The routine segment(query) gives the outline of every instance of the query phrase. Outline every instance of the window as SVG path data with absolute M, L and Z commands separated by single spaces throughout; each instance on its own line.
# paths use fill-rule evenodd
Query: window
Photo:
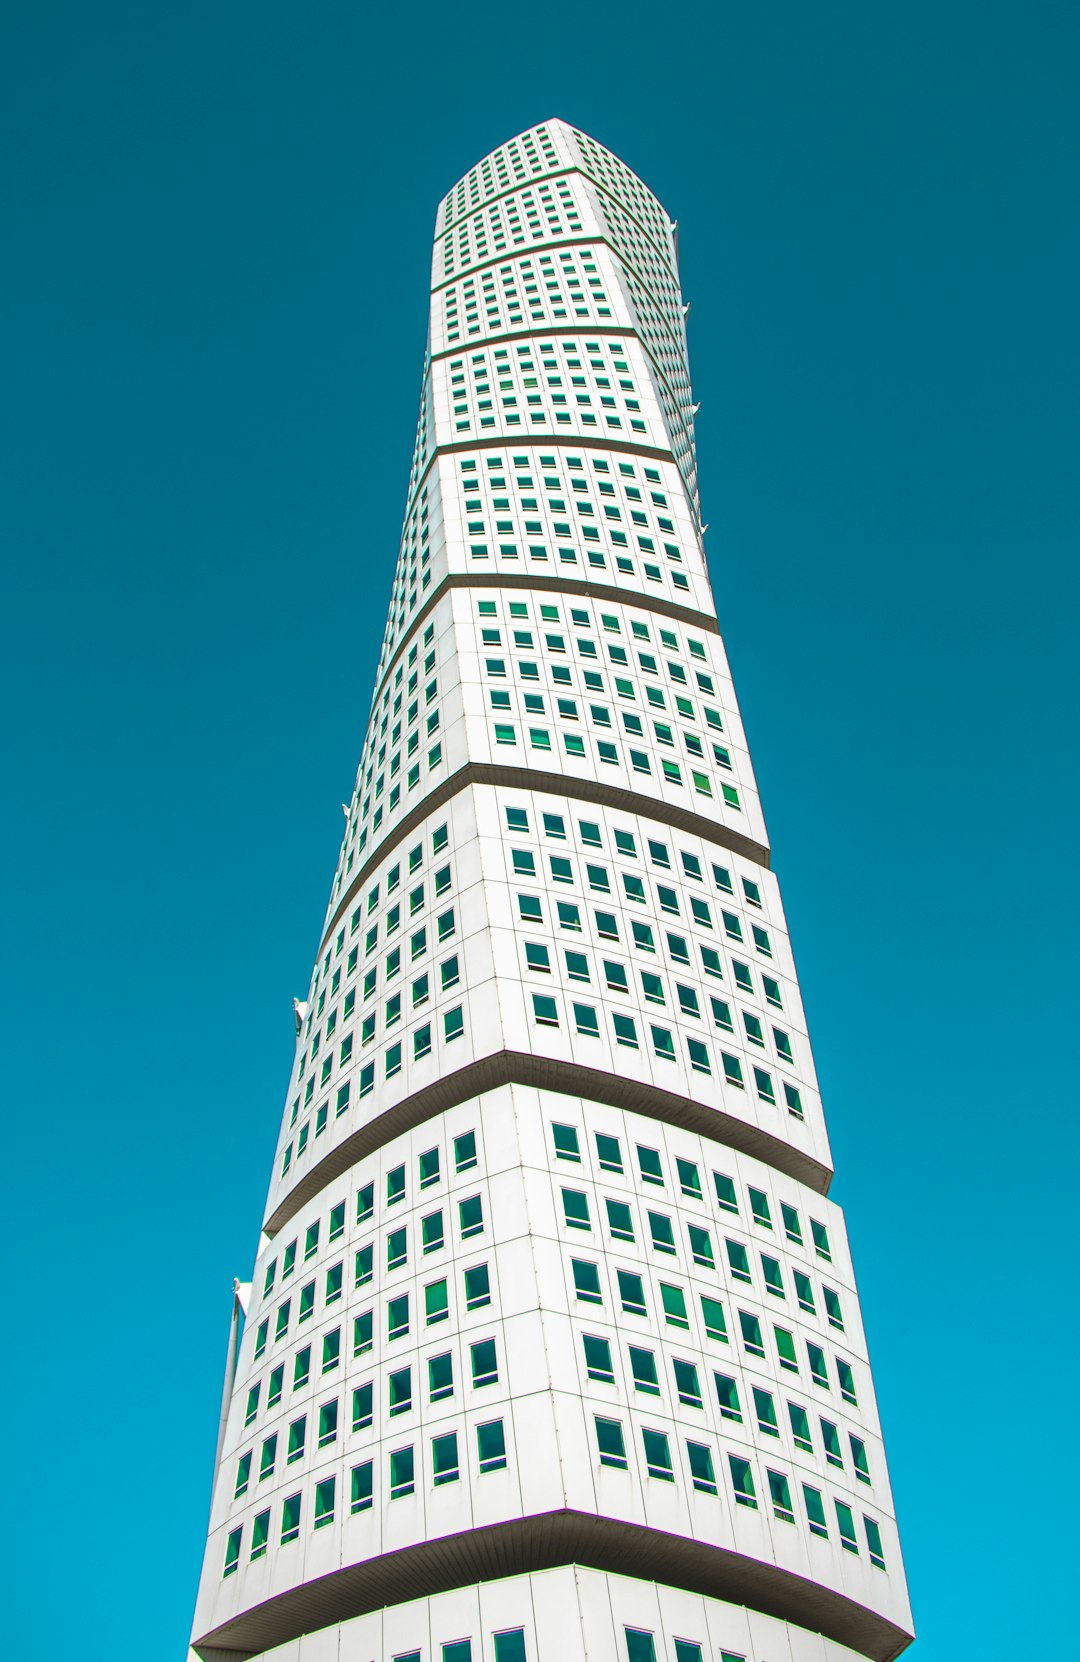
M 314 1528 L 318 1529 L 334 1521 L 336 1478 L 332 1476 L 317 1483 L 315 1490 L 314 1519 Z
M 233 1529 L 228 1536 L 223 1569 L 223 1578 L 236 1572 L 238 1567 L 242 1541 L 243 1525 Z
M 736 1504 L 757 1510 L 757 1503 L 751 1467 L 748 1461 L 729 1453 L 728 1460 Z
M 412 1406 L 412 1394 L 411 1367 L 392 1371 L 388 1377 L 388 1416 L 392 1417 L 411 1410 Z
M 577 1163 L 581 1161 L 577 1129 L 571 1126 L 553 1123 L 551 1127 L 553 1143 L 556 1157 Z
M 626 1470 L 628 1465 L 621 1422 L 595 1416 L 594 1422 L 600 1465 Z
M 775 1325 L 773 1331 L 780 1365 L 783 1370 L 798 1373 L 798 1366 L 794 1338 L 790 1331 Z
M 441 1646 L 442 1662 L 472 1662 L 472 1649 L 470 1640 L 466 1639 L 450 1643 L 446 1643 Z
M 820 1491 L 804 1483 L 802 1487 L 805 1508 L 811 1533 L 822 1538 L 829 1538 L 824 1507 Z
M 481 1474 L 504 1468 L 506 1464 L 506 1454 L 504 1428 L 502 1419 L 477 1425 L 476 1429 L 479 1470 Z
M 496 1344 L 494 1338 L 471 1344 L 470 1349 L 472 1380 L 474 1389 L 498 1383 Z
M 493 1634 L 494 1662 L 526 1662 L 526 1654 L 524 1629 L 515 1629 Z
M 414 1493 L 414 1451 L 412 1445 L 391 1452 L 389 1459 L 390 1477 L 390 1496 L 391 1500 Z
M 602 1304 L 602 1297 L 597 1264 L 572 1258 L 571 1265 L 575 1294 L 578 1300 L 589 1303 Z
M 660 1290 L 666 1324 L 689 1330 L 689 1323 L 684 1292 L 680 1287 L 670 1284 L 660 1283 Z
M 829 1385 L 824 1352 L 817 1344 L 807 1341 L 807 1350 L 811 1376 L 815 1384 L 827 1389 Z
M 863 1520 L 870 1560 L 872 1565 L 881 1570 L 886 1569 L 880 1530 L 878 1523 L 865 1515 Z
M 713 1377 L 719 1409 L 722 1417 L 738 1423 L 742 1422 L 742 1414 L 735 1378 L 716 1372 Z
M 597 1133 L 595 1139 L 598 1162 L 600 1169 L 621 1174 L 623 1169 L 620 1145 L 618 1139 L 612 1136 Z
M 281 1543 L 285 1544 L 297 1538 L 299 1534 L 301 1502 L 301 1494 L 295 1494 L 283 1501 Z
M 475 1132 L 468 1132 L 454 1138 L 455 1169 L 458 1174 L 477 1165 L 476 1139 Z
M 768 1293 L 781 1298 L 785 1297 L 779 1260 L 765 1254 L 760 1254 L 764 1282 Z
M 481 1195 L 476 1195 L 459 1202 L 460 1237 L 464 1240 L 482 1232 L 484 1227 L 482 1201 Z
M 750 1283 L 751 1279 L 748 1256 L 745 1248 L 740 1243 L 727 1239 L 725 1245 L 730 1271 L 733 1278 L 741 1282 Z
M 392 1340 L 407 1335 L 409 1328 L 409 1297 L 407 1293 L 388 1301 L 387 1309 L 388 1331 L 388 1339 Z
M 697 1165 L 679 1157 L 676 1162 L 678 1176 L 681 1192 L 688 1197 L 701 1200 L 702 1194 Z
M 407 1232 L 405 1227 L 391 1231 L 387 1236 L 387 1269 L 391 1270 L 407 1262 Z
M 561 1192 L 564 1217 L 564 1221 L 567 1228 L 589 1231 L 591 1227 L 587 1195 L 583 1192 L 563 1188 Z M 609 1210 L 612 1204 L 609 1200 Z
M 691 1253 L 695 1263 L 710 1270 L 715 1269 L 715 1262 L 710 1237 L 708 1231 L 695 1225 L 688 1225 L 687 1230 Z
M 871 1482 L 865 1443 L 853 1434 L 849 1433 L 849 1442 L 855 1474 L 858 1480 L 867 1484 Z
M 371 1508 L 373 1503 L 373 1463 L 369 1460 L 352 1468 L 350 1487 L 350 1508 L 352 1513 L 360 1512 Z
M 749 1312 L 739 1311 L 739 1320 L 744 1346 L 749 1354 L 763 1358 L 765 1354 L 760 1321 L 756 1316 Z
M 788 1480 L 785 1475 L 770 1469 L 766 1472 L 774 1515 L 783 1521 L 794 1523 L 794 1513 L 792 1505 Z
M 703 1406 L 696 1365 L 681 1359 L 676 1358 L 671 1361 L 679 1400 L 685 1405 L 699 1408 Z
M 369 1427 L 373 1421 L 373 1386 L 371 1381 L 354 1388 L 352 1392 L 352 1430 L 357 1431 Z
M 255 1516 L 252 1525 L 252 1531 L 250 1557 L 252 1562 L 266 1554 L 269 1535 L 270 1511 L 266 1509 Z
M 694 1489 L 716 1496 L 717 1488 L 711 1450 L 705 1445 L 687 1441 L 686 1447 L 693 1485 Z
M 635 1390 L 651 1395 L 660 1396 L 655 1356 L 653 1352 L 631 1345 L 628 1349 Z
M 425 1255 L 443 1248 L 445 1241 L 443 1219 L 443 1214 L 440 1210 L 427 1215 L 421 1219 L 421 1238 L 422 1250 Z
M 400 1165 L 387 1173 L 387 1189 L 386 1202 L 388 1206 L 395 1204 L 405 1198 L 405 1165 Z
M 656 1651 L 652 1632 L 627 1627 L 624 1628 L 627 1662 L 656 1662 Z
M 470 1267 L 464 1271 L 464 1283 L 466 1310 L 472 1310 L 486 1306 L 491 1303 L 490 1283 L 488 1265 L 484 1263 Z
M 675 1639 L 674 1644 L 675 1648 L 676 1662 L 702 1662 L 702 1647 L 698 1643 L 679 1639 Z
M 613 1239 L 633 1242 L 635 1239 L 631 1209 L 626 1203 L 607 1198 L 605 1202 L 609 1231 Z
M 419 1158 L 419 1169 L 420 1189 L 425 1188 L 440 1180 L 440 1157 L 439 1150 L 435 1148 L 421 1154 Z
M 651 1242 L 654 1252 L 670 1255 L 675 1255 L 676 1250 L 672 1222 L 668 1216 L 649 1211 L 647 1215 L 649 1223 Z
M 445 1279 L 426 1285 L 425 1290 L 425 1317 L 426 1325 L 431 1325 L 448 1318 L 448 1285 Z
M 582 1336 L 582 1341 L 587 1374 L 588 1378 L 606 1383 L 614 1383 L 614 1373 L 611 1356 L 610 1342 L 603 1338 L 586 1334 Z
M 358 1250 L 355 1255 L 355 1287 L 361 1287 L 373 1279 L 373 1246 L 369 1245 Z
M 789 1402 L 788 1406 L 789 1418 L 794 1442 L 798 1447 L 806 1452 L 813 1452 L 813 1447 L 810 1435 L 809 1419 L 807 1413 L 800 1405 Z
M 774 1400 L 770 1392 L 754 1385 L 752 1389 L 757 1427 L 765 1435 L 780 1437 L 779 1428 L 776 1415 Z
M 456 1433 L 452 1432 L 433 1438 L 431 1443 L 433 1480 L 435 1486 L 457 1481 L 460 1477 L 458 1454 L 458 1442 Z
M 843 1332 L 844 1325 L 839 1297 L 835 1290 L 823 1284 L 822 1293 L 828 1321 L 831 1326 Z
M 659 1151 L 638 1145 L 637 1152 L 640 1175 L 643 1182 L 663 1186 L 664 1181 Z
M 661 1480 L 674 1482 L 674 1475 L 668 1438 L 664 1433 L 642 1427 L 642 1440 L 648 1475 Z
M 700 1298 L 702 1314 L 706 1335 L 711 1338 L 726 1343 L 728 1339 L 723 1307 L 719 1301 L 702 1294 Z
M 428 1379 L 429 1399 L 432 1403 L 453 1396 L 454 1385 L 453 1380 L 453 1359 L 450 1352 L 428 1359 Z

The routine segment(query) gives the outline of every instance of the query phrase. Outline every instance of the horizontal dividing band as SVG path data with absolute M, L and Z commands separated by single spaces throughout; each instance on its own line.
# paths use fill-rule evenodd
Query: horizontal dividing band
M 829 1167 L 792 1144 L 754 1124 L 680 1094 L 663 1090 L 646 1081 L 533 1053 L 505 1050 L 478 1059 L 446 1075 L 371 1119 L 329 1150 L 289 1191 L 263 1225 L 263 1232 L 272 1238 L 317 1194 L 361 1159 L 371 1155 L 388 1142 L 460 1104 L 505 1085 L 515 1084 L 602 1103 L 685 1129 L 755 1158 L 824 1196 L 833 1176 Z
M 518 328 L 496 335 L 485 334 L 477 341 L 467 341 L 431 354 L 428 361 L 433 364 L 449 357 L 459 357 L 463 354 L 478 349 L 524 339 L 553 338 L 568 334 L 628 338 L 640 341 L 641 337 L 632 326 L 607 324 L 594 326 L 586 320 L 578 320 L 584 327 L 574 327 L 570 319 L 565 319 L 546 328 Z
M 568 1509 L 535 1515 L 449 1535 L 343 1567 L 246 1610 L 193 1642 L 201 1662 L 240 1662 L 282 1644 L 376 1610 L 482 1583 L 572 1565 L 668 1586 L 751 1609 L 846 1646 L 871 1662 L 891 1662 L 911 1643 L 911 1636 L 883 1615 L 835 1591 L 768 1562 L 657 1529 Z
M 410 640 L 445 593 L 452 590 L 473 588 L 527 590 L 564 595 L 569 599 L 580 596 L 616 604 L 629 604 L 640 610 L 676 621 L 719 636 L 719 624 L 713 615 L 635 590 L 591 581 L 529 574 L 477 573 L 447 573 L 433 590 L 417 613 L 409 621 L 409 625 L 376 682 L 371 705 L 376 703 L 388 677 L 396 666 Z
M 487 763 L 466 763 L 413 808 L 383 840 L 360 868 L 329 919 L 316 956 L 320 957 L 343 916 L 374 870 L 424 820 L 460 792 L 474 785 L 497 786 L 545 793 L 642 817 L 701 838 L 768 869 L 771 860 L 768 847 L 703 815 L 624 788 L 537 769 L 518 768 Z

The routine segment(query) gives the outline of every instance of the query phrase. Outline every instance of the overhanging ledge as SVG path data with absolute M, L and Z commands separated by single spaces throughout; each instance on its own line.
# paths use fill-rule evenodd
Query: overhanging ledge
M 832 1170 L 790 1143 L 751 1123 L 676 1093 L 662 1090 L 648 1082 L 535 1054 L 506 1050 L 483 1057 L 444 1076 L 368 1121 L 335 1146 L 292 1187 L 264 1223 L 263 1231 L 273 1238 L 312 1197 L 357 1162 L 396 1137 L 470 1099 L 507 1084 L 519 1084 L 614 1106 L 687 1129 L 758 1159 L 822 1194 L 827 1194 Z
M 240 1662 L 281 1644 L 375 1610 L 467 1586 L 572 1564 L 678 1588 L 747 1607 L 845 1645 L 872 1662 L 892 1662 L 912 1640 L 910 1635 L 887 1618 L 837 1592 L 768 1563 L 690 1539 L 630 1523 L 567 1510 L 543 1514 L 452 1535 L 349 1566 L 285 1592 L 239 1615 L 193 1642 L 202 1662 Z

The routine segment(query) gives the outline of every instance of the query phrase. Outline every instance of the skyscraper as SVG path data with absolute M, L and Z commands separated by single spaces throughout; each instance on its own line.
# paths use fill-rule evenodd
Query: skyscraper
M 579 130 L 552 120 L 506 143 L 470 171 L 440 205 L 434 242 L 429 343 L 402 539 L 369 723 L 308 991 L 296 1008 L 297 1045 L 252 1283 L 237 1289 L 209 1533 L 192 1639 L 197 1656 L 412 1662 L 837 1662 L 855 1655 L 885 1662 L 908 1644 L 911 1621 L 843 1216 L 825 1197 L 832 1173 L 825 1125 L 777 883 L 705 566 L 675 230 L 655 198 L 619 160 Z

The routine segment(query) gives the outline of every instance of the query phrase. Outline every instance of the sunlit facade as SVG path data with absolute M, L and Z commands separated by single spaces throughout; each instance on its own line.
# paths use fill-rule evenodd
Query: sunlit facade
M 575 128 L 552 120 L 506 143 L 469 172 L 439 206 L 434 243 L 429 341 L 402 541 L 364 746 L 308 992 L 296 1009 L 297 1047 L 252 1280 L 237 1291 L 208 1540 L 191 1642 L 198 1657 L 416 1662 L 823 1662 L 896 1656 L 912 1633 L 900 1550 L 843 1215 L 826 1197 L 831 1175 L 827 1135 L 784 915 L 704 559 L 676 232 L 654 196 L 611 154 Z

